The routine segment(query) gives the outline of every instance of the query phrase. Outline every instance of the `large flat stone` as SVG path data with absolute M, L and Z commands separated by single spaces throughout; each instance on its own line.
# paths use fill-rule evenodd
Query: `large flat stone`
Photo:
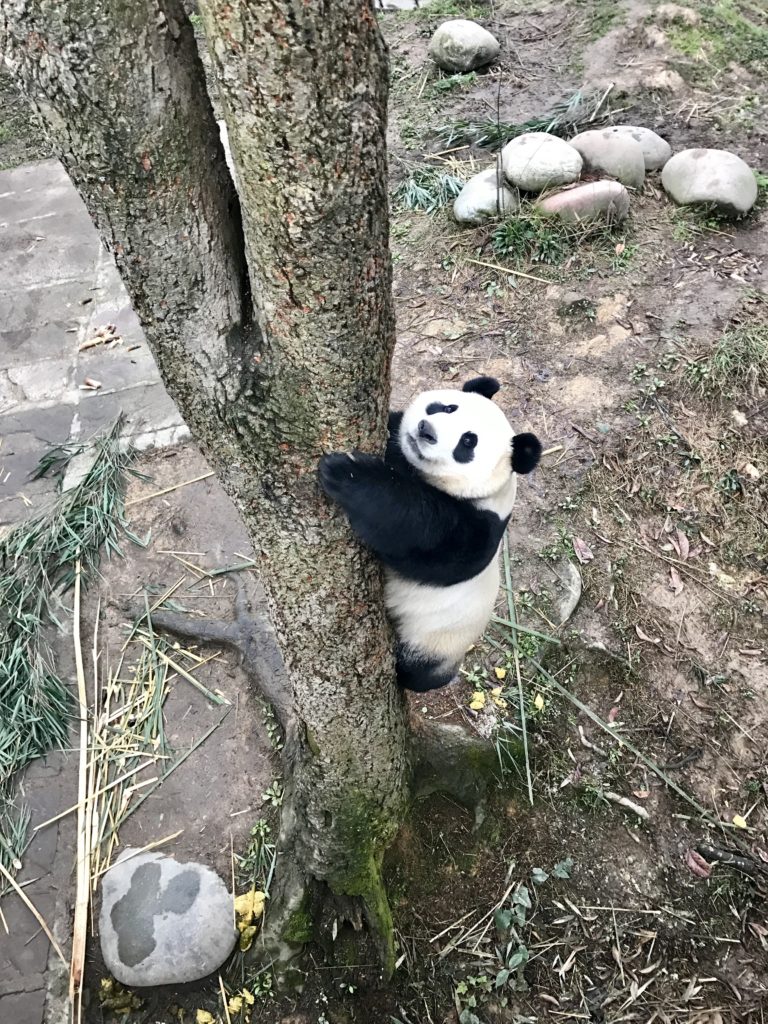
M 119 982 L 133 986 L 148 986 L 196 981 L 215 971 L 231 953 L 236 941 L 233 897 L 220 877 L 204 864 L 180 863 L 173 858 L 156 853 L 137 853 L 128 848 L 104 876 L 99 927 L 101 947 L 106 966 Z

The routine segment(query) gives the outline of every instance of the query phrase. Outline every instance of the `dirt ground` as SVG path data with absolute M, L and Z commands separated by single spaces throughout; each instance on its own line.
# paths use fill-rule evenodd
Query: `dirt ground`
M 498 399 L 518 429 L 535 430 L 547 451 L 540 470 L 522 483 L 510 533 L 512 598 L 503 593 L 498 617 L 516 612 L 526 631 L 513 636 L 500 622 L 467 658 L 464 681 L 413 705 L 413 713 L 462 722 L 496 743 L 501 775 L 479 828 L 460 806 L 432 796 L 418 803 L 390 858 L 388 875 L 399 946 L 398 968 L 390 986 L 382 986 L 372 963 L 333 966 L 309 956 L 304 990 L 292 998 L 273 996 L 268 975 L 250 976 L 238 961 L 227 978 L 233 994 L 246 987 L 256 1000 L 230 1015 L 237 1024 L 522 1024 L 529 1021 L 763 1022 L 768 996 L 768 474 L 768 180 L 763 173 L 758 210 L 737 225 L 673 207 L 652 173 L 621 230 L 580 239 L 555 239 L 551 263 L 505 252 L 494 227 L 460 229 L 445 213 L 409 209 L 402 200 L 413 172 L 428 166 L 465 179 L 493 158 L 448 125 L 482 120 L 494 125 L 544 119 L 579 89 L 596 123 L 631 123 L 655 129 L 677 150 L 693 146 L 728 147 L 760 172 L 768 172 L 768 14 L 755 0 L 694 3 L 676 15 L 643 0 L 473 3 L 436 0 L 429 8 L 380 15 L 392 56 L 390 151 L 398 346 L 392 371 L 395 408 L 423 387 L 456 383 L 483 371 L 504 382 Z M 132 507 L 137 533 L 153 528 L 150 546 L 111 564 L 103 597 L 110 636 L 119 634 L 129 596 L 149 582 L 160 590 L 187 574 L 182 604 L 225 615 L 238 585 L 256 586 L 247 570 L 206 581 L 168 551 L 210 568 L 249 554 L 243 530 L 215 485 L 207 480 Z M 167 834 L 201 821 L 205 857 L 226 876 L 230 870 L 229 833 L 205 831 L 205 815 L 184 805 L 188 773 L 204 774 L 206 757 L 231 762 L 231 789 L 216 821 L 230 817 L 233 849 L 244 853 L 254 819 L 275 817 L 269 803 L 254 805 L 274 775 L 260 708 L 234 658 L 225 653 L 200 677 L 236 700 L 214 737 L 169 781 L 178 797 L 178 816 L 161 824 Z M 501 39 L 502 59 L 488 74 L 444 78 L 425 58 L 429 35 L 445 15 L 477 18 Z M 131 1010 L 130 1021 L 195 1022 L 198 1009 L 225 1020 L 220 998 L 211 987 L 151 995 Z M 137 467 L 154 479 L 132 485 L 131 498 L 206 472 L 192 446 L 171 456 L 142 456 Z M 201 735 L 221 710 L 178 686 L 166 718 L 180 748 Z M 570 609 L 568 564 L 578 567 L 583 589 L 576 611 Z M 115 1019 L 99 1002 L 95 979 L 89 1020 Z M 141 843 L 139 815 L 122 840 Z M 525 713 L 527 753 L 522 752 L 521 705 Z

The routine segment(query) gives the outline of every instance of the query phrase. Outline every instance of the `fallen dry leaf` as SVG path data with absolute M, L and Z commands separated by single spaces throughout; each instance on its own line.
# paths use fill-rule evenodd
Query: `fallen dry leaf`
M 669 587 L 674 593 L 677 596 L 684 590 L 684 585 L 678 573 L 674 567 L 671 567 L 669 572 L 670 578 L 669 583 Z
M 690 870 L 696 875 L 701 878 L 709 878 L 712 870 L 712 865 L 708 862 L 694 849 L 687 849 L 685 861 Z
M 588 545 L 581 539 L 575 536 L 572 539 L 574 551 L 579 561 L 583 564 L 585 564 L 593 560 L 594 556 Z
M 636 624 L 635 629 L 637 634 L 640 639 L 656 645 L 657 645 L 661 642 L 660 638 L 654 639 L 644 632 L 639 625 Z
M 676 531 L 676 536 L 681 557 L 683 560 L 687 560 L 689 556 L 690 546 L 689 541 L 685 533 L 678 528 Z

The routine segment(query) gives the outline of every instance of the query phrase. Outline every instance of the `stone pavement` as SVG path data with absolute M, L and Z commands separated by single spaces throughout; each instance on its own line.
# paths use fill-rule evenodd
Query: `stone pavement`
M 164 388 L 110 254 L 106 254 L 84 206 L 59 162 L 52 160 L 0 172 L 0 450 L 0 526 L 23 516 L 26 499 L 51 488 L 46 482 L 30 484 L 27 478 L 48 443 L 85 438 L 112 421 L 122 410 L 129 418 L 128 434 L 139 447 L 174 443 L 188 434 L 185 426 Z M 81 349 L 82 345 L 94 339 L 109 324 L 121 342 Z M 101 383 L 94 391 L 85 386 L 86 379 Z
M 84 206 L 60 164 L 52 160 L 0 172 L 0 527 L 20 518 L 55 488 L 48 480 L 31 482 L 28 475 L 50 444 L 85 438 L 113 421 L 122 410 L 128 417 L 128 434 L 139 447 L 176 443 L 188 432 L 163 386 L 111 257 L 104 250 Z M 35 920 L 14 895 L 2 899 L 4 922 L 0 919 L 0 1023 L 5 1024 L 38 1024 L 66 1019 L 68 970 L 51 951 Z M 70 882 L 75 850 L 74 827 L 70 817 L 38 834 L 26 855 L 19 881 L 32 880 L 25 890 L 48 923 L 69 921 Z M 31 765 L 24 779 L 24 796 L 35 822 L 42 822 L 75 802 L 73 767 L 64 751 Z M 109 324 L 121 342 L 80 349 Z M 71 671 L 65 651 L 58 666 L 64 675 Z M 86 379 L 102 383 L 98 389 L 83 389 Z

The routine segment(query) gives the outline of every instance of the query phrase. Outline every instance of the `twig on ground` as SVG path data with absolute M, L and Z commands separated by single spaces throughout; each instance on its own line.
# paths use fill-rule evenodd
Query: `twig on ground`
M 625 797 L 612 791 L 604 791 L 603 794 L 606 799 L 623 807 L 631 811 L 644 820 L 649 820 L 650 816 L 648 810 Z
M 196 477 L 147 494 L 132 499 L 126 502 L 126 508 L 164 495 L 197 482 L 208 479 L 214 476 L 214 472 L 211 471 Z

